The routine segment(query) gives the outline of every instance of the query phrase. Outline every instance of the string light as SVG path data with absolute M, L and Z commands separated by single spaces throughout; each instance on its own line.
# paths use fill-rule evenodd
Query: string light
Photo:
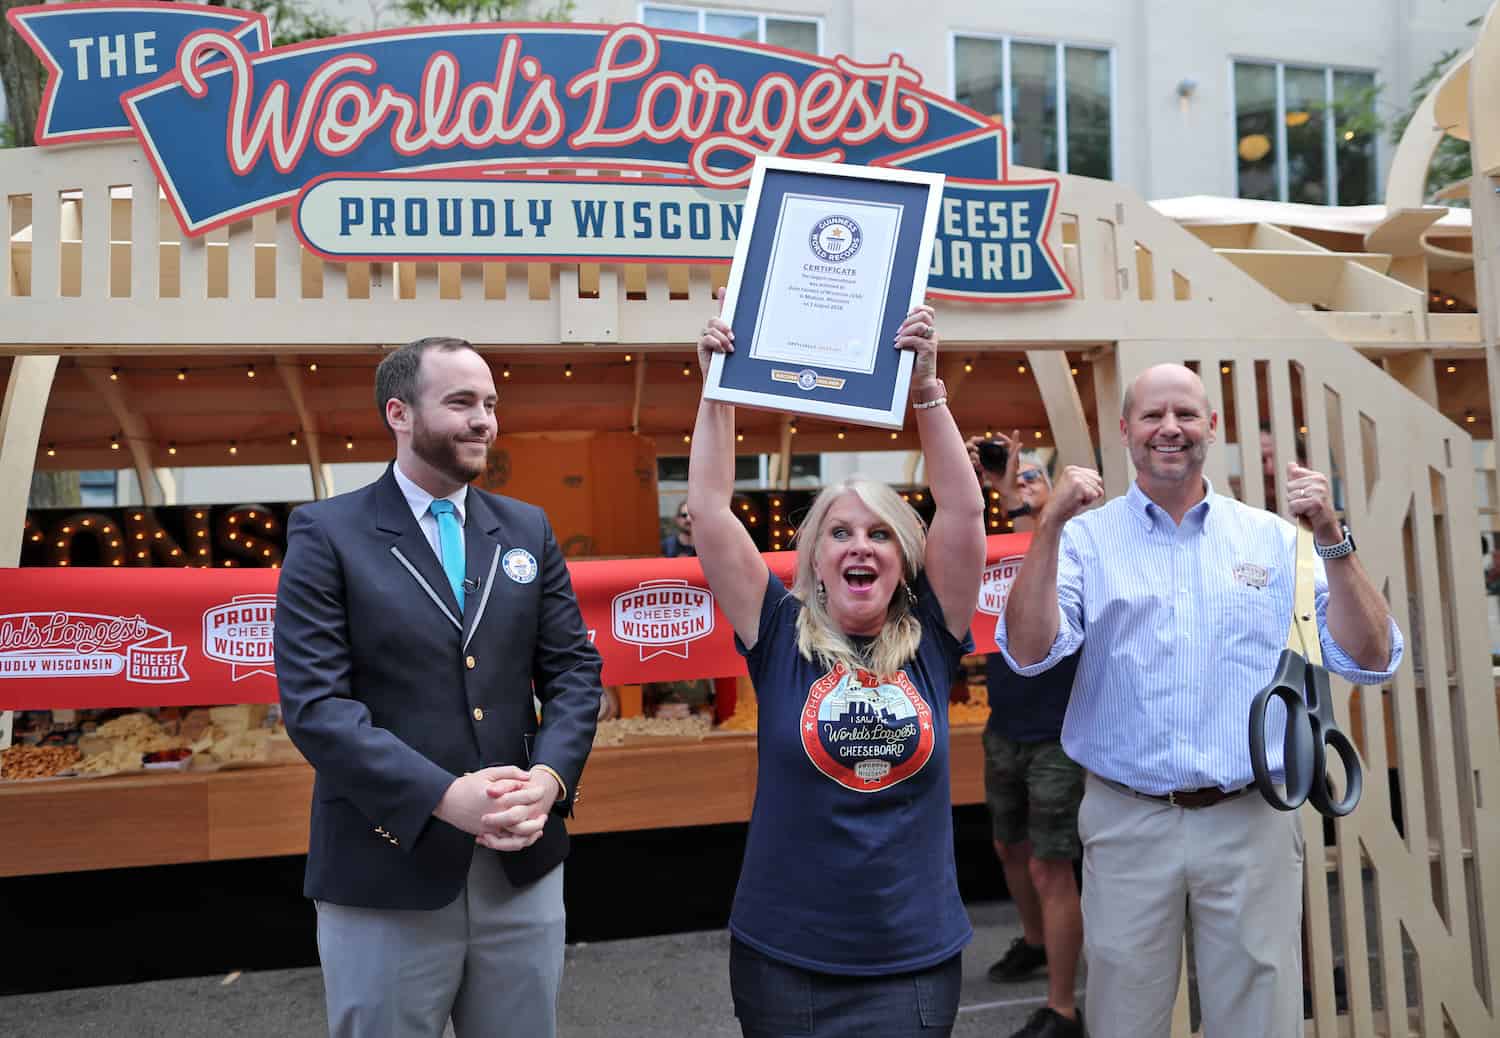
M 837 439 L 842 440 L 846 439 L 846 430 L 844 427 L 840 427 L 837 433 Z
M 1027 366 L 1023 363 L 1017 365 L 1017 369 L 1018 373 L 1024 375 L 1027 371 Z
M 1223 364 L 1220 369 L 1222 374 L 1228 375 L 1231 370 L 1229 364 Z
M 682 369 L 682 373 L 684 377 L 691 376 L 691 365 L 688 363 L 684 363 Z
M 974 369 L 974 364 L 972 358 L 966 358 L 964 362 L 963 369 L 965 373 L 972 373 Z
M 110 438 L 110 449 L 117 452 L 120 448 L 119 437 L 113 434 Z
M 1034 439 L 1039 440 L 1043 439 L 1043 434 L 1041 430 L 1036 430 L 1034 433 Z
M 178 369 L 176 377 L 177 381 L 185 381 L 187 377 L 188 369 L 184 367 Z
M 247 377 L 251 379 L 256 378 L 256 371 L 254 363 L 247 365 L 246 373 Z
M 1071 374 L 1075 376 L 1079 374 L 1079 369 L 1075 366 L 1070 368 Z
M 899 433 L 894 431 L 889 434 L 891 440 L 895 440 L 899 438 Z
M 1450 364 L 1446 366 L 1446 372 L 1450 374 L 1454 374 L 1457 370 L 1456 365 Z
M 572 378 L 574 373 L 571 363 L 566 363 L 564 369 L 564 376 L 567 378 Z
M 49 443 L 46 450 L 46 455 L 49 457 L 56 457 L 57 452 L 54 443 Z
M 736 442 L 744 442 L 744 435 L 742 432 L 736 434 Z
M 691 433 L 684 433 L 682 437 L 682 442 L 686 444 L 691 442 Z
M 231 455 L 236 455 L 238 450 L 237 444 L 234 440 L 230 440 L 228 447 L 228 453 Z
M 177 453 L 177 449 L 175 441 L 169 441 L 167 449 L 168 454 L 175 456 Z
M 355 446 L 354 441 L 352 437 L 347 437 L 345 445 L 347 451 L 353 451 Z
M 296 447 L 300 443 L 296 432 L 294 431 L 289 436 L 289 446 Z
M 1466 424 L 1474 424 L 1477 420 L 1476 416 L 1472 410 L 1466 410 L 1464 417 Z
M 309 372 L 314 372 L 314 373 L 318 371 L 318 363 L 315 361 L 308 363 L 308 368 Z
M 627 352 L 624 356 L 624 362 L 628 364 L 632 362 L 633 358 L 633 354 Z
M 511 368 L 507 363 L 502 370 L 502 379 L 510 379 L 512 374 Z
M 111 368 L 110 379 L 112 381 L 118 382 L 120 377 L 120 368 L 117 366 Z

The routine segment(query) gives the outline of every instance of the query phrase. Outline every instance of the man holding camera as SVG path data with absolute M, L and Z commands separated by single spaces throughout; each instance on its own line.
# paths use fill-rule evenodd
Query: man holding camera
M 1060 736 L 1078 660 L 1076 655 L 1035 678 L 1019 677 L 997 653 L 985 660 L 991 714 L 984 735 L 986 801 L 991 815 L 995 848 L 1022 921 L 1023 934 L 1014 940 L 1005 956 L 991 966 L 987 975 L 996 982 L 1018 982 L 1047 966 L 1049 983 L 1048 1000 L 1012 1038 L 1070 1038 L 1084 1033 L 1073 995 L 1082 935 L 1082 920 L 1074 864 L 1082 852 L 1076 820 L 1084 786 L 1083 770 L 1062 751 Z M 1022 454 L 1017 433 L 970 439 L 967 444 L 982 486 L 999 493 L 999 506 L 1018 532 L 1028 531 L 1049 500 L 1052 486 L 1045 470 L 1036 458 Z

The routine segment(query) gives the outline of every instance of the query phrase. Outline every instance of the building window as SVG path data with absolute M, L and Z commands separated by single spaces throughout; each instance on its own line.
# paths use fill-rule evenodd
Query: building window
M 80 506 L 86 508 L 98 508 L 113 507 L 117 502 L 117 492 L 118 478 L 116 470 L 91 470 L 79 472 Z
M 1235 62 L 1233 68 L 1237 189 L 1238 197 L 1333 205 L 1367 204 L 1377 200 L 1374 110 L 1375 78 L 1373 73 L 1271 63 Z
M 982 114 L 1000 116 L 1009 134 L 1010 160 L 1020 165 L 1106 179 L 1113 176 L 1113 50 L 1055 42 L 1039 42 L 1000 37 L 957 35 L 953 36 L 953 98 Z
M 704 9 L 673 5 L 643 4 L 640 9 L 641 23 L 650 28 L 696 32 L 729 38 L 774 45 L 811 54 L 821 54 L 821 20 L 754 13 Z

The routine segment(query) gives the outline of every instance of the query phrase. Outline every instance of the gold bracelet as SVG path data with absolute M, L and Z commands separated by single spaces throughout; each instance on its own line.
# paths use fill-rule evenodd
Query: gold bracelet
M 947 396 L 941 396 L 933 400 L 925 402 L 914 402 L 911 406 L 916 410 L 924 410 L 947 404 Z

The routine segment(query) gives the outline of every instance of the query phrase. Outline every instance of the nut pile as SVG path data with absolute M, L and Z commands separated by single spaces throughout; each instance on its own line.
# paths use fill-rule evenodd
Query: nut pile
M 82 758 L 77 746 L 40 746 L 18 745 L 0 751 L 0 778 L 11 780 L 34 779 L 54 776 L 74 766 Z
M 594 741 L 595 746 L 623 746 L 629 737 L 641 738 L 674 737 L 700 739 L 710 730 L 708 720 L 697 717 L 670 719 L 639 717 L 630 717 L 599 722 Z

